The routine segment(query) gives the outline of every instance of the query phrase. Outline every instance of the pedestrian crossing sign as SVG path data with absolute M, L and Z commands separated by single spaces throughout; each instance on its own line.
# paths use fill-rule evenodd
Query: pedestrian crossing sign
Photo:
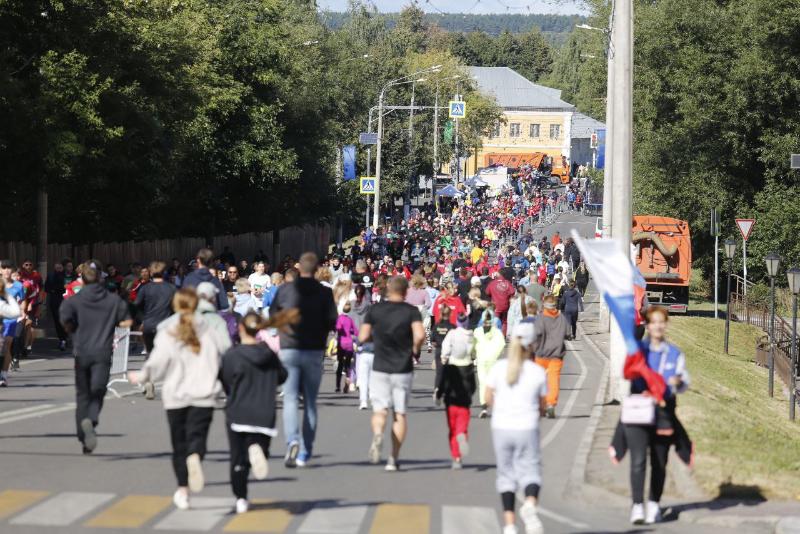
M 449 101 L 449 118 L 458 118 L 463 119 L 466 115 L 466 105 L 464 101 Z
M 375 195 L 375 176 L 370 177 L 362 176 L 360 179 L 360 194 Z

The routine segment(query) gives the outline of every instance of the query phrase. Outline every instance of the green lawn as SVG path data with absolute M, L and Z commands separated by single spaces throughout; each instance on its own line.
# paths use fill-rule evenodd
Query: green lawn
M 783 384 L 776 378 L 776 396 L 771 400 L 767 394 L 767 370 L 754 365 L 755 343 L 761 333 L 756 327 L 733 323 L 731 330 L 730 356 L 723 353 L 724 321 L 707 318 L 689 317 L 672 317 L 669 338 L 685 351 L 693 387 L 680 397 L 678 412 L 696 446 L 696 475 L 699 483 L 712 494 L 751 495 L 759 490 L 766 498 L 785 499 L 800 499 L 800 420 L 792 424 L 788 419 L 788 401 L 783 394 Z

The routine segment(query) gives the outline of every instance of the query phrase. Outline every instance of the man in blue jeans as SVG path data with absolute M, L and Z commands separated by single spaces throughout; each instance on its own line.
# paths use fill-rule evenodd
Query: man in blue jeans
M 308 252 L 299 257 L 299 278 L 280 286 L 270 307 L 270 313 L 276 313 L 284 309 L 298 308 L 301 321 L 280 334 L 280 358 L 289 375 L 283 386 L 283 424 L 287 442 L 285 465 L 290 468 L 305 466 L 311 457 L 317 424 L 317 413 L 316 402 L 323 371 L 323 362 L 328 333 L 335 328 L 338 314 L 331 289 L 320 284 L 314 277 L 319 259 L 314 253 Z M 300 393 L 304 398 L 302 439 L 300 435 L 298 414 Z

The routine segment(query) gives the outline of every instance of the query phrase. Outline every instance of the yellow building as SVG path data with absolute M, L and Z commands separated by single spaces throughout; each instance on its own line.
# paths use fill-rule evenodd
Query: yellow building
M 536 153 L 545 153 L 559 163 L 564 155 L 571 164 L 573 155 L 581 165 L 591 161 L 591 154 L 585 154 L 584 145 L 588 148 L 590 135 L 594 130 L 605 127 L 601 123 L 577 112 L 575 107 L 561 99 L 561 91 L 533 83 L 509 67 L 469 67 L 469 72 L 481 92 L 492 97 L 503 110 L 506 124 L 497 124 L 491 135 L 483 139 L 482 148 L 467 160 L 466 173 L 475 174 L 479 169 L 498 163 L 513 167 L 525 164 Z

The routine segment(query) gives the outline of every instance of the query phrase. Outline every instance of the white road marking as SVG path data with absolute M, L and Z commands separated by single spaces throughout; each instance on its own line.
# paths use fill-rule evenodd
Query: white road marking
M 13 410 L 3 411 L 3 417 L 12 416 L 29 412 L 47 409 L 52 407 L 56 405 L 50 404 L 40 404 L 31 406 L 24 408 Z
M 233 498 L 191 497 L 190 502 L 190 510 L 177 510 L 173 511 L 154 526 L 155 530 L 178 530 L 201 531 L 210 531 L 227 515 L 231 512 L 234 502 Z
M 26 525 L 59 526 L 65 526 L 71 524 L 85 515 L 113 499 L 116 496 L 112 493 L 65 492 L 57 495 L 28 510 L 10 521 L 11 524 Z
M 538 513 L 542 516 L 552 520 L 569 526 L 576 529 L 586 530 L 590 528 L 590 526 L 584 523 L 574 520 L 562 515 L 541 507 L 537 507 Z
M 20 366 L 24 366 L 44 361 L 46 361 L 46 359 L 42 358 L 41 359 L 25 360 L 20 361 Z
M 359 530 L 368 510 L 368 506 L 343 506 L 339 507 L 328 507 L 314 508 L 308 513 L 297 531 L 298 534 L 347 534 L 355 532 L 359 532 Z
M 64 405 L 42 409 L 41 408 L 36 411 L 32 411 L 11 417 L 0 419 L 0 425 L 12 423 L 17 421 L 35 418 L 71 410 L 75 408 L 75 403 L 69 403 Z
M 501 530 L 498 518 L 497 513 L 494 509 L 486 507 L 450 506 L 442 506 L 442 534 L 461 534 L 465 533 L 476 534 L 494 534 Z
M 567 416 L 571 414 L 573 408 L 579 394 L 587 377 L 587 369 L 584 361 L 580 354 L 580 351 L 575 351 L 574 353 L 579 363 L 581 369 L 579 378 L 573 389 L 562 413 L 558 415 L 557 421 L 544 437 L 541 442 L 542 449 L 548 446 L 557 436 L 567 421 Z

